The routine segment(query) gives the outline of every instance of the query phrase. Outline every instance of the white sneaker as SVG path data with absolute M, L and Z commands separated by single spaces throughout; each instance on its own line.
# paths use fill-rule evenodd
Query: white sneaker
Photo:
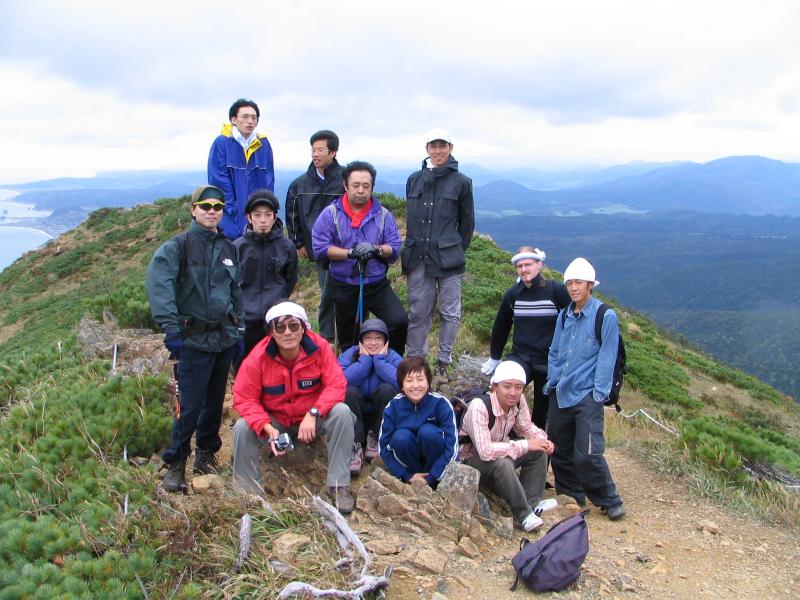
M 543 513 L 556 509 L 558 506 L 557 500 L 551 498 L 549 499 L 541 500 L 533 509 L 534 514 L 539 516 Z
M 532 512 L 522 521 L 522 528 L 527 532 L 535 531 L 543 525 L 543 520 L 539 516 Z

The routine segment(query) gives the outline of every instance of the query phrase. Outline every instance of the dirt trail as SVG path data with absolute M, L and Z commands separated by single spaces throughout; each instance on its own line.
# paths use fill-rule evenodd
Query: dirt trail
M 515 593 L 508 590 L 515 575 L 509 559 L 517 552 L 522 532 L 515 530 L 514 540 L 493 539 L 478 562 L 453 553 L 449 554 L 447 567 L 441 576 L 423 572 L 412 566 L 404 555 L 375 556 L 376 571 L 390 564 L 396 567 L 387 596 L 391 599 L 432 598 L 437 591 L 450 600 L 460 598 L 495 600 L 517 597 L 554 597 L 576 599 L 629 597 L 663 599 L 731 598 L 756 599 L 800 598 L 800 534 L 751 520 L 709 500 L 690 496 L 684 483 L 657 475 L 648 466 L 621 447 L 613 447 L 606 454 L 627 512 L 622 521 L 611 522 L 595 508 L 587 518 L 590 535 L 590 552 L 584 564 L 584 573 L 575 587 L 559 594 L 534 595 L 521 585 Z M 386 533 L 370 526 L 369 519 L 356 513 L 350 519 L 354 528 L 365 541 L 381 537 Z M 700 521 L 710 521 L 719 528 L 716 534 L 700 530 Z M 229 432 L 227 428 L 221 457 L 229 457 Z M 369 474 L 366 469 L 353 485 L 357 488 Z M 630 589 L 621 592 L 619 578 L 626 579 Z M 430 549 L 444 550 L 431 538 Z
M 515 532 L 515 541 L 502 544 L 482 560 L 479 568 L 462 574 L 444 593 L 450 598 L 495 599 L 516 597 L 615 598 L 635 597 L 661 599 L 738 598 L 747 599 L 800 598 L 800 536 L 750 520 L 708 500 L 691 498 L 684 484 L 667 480 L 655 474 L 643 463 L 618 447 L 606 453 L 628 514 L 622 521 L 611 522 L 596 509 L 588 517 L 590 536 L 590 552 L 584 564 L 584 574 L 575 588 L 558 594 L 535 595 L 526 590 L 507 591 L 514 574 L 509 558 L 517 551 L 519 535 Z M 432 591 L 419 592 L 421 580 L 409 587 L 409 577 L 391 590 L 389 598 L 431 597 Z M 720 528 L 717 534 L 701 531 L 697 525 L 704 520 L 711 521 Z M 629 576 L 630 591 L 619 591 L 617 582 L 620 577 Z

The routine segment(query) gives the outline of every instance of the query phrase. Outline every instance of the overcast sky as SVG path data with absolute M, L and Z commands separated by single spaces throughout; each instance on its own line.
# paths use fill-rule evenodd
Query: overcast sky
M 435 126 L 451 129 L 458 161 L 500 168 L 622 163 L 630 161 L 710 160 L 728 155 L 755 154 L 800 163 L 800 1 L 707 1 L 592 0 L 580 1 L 348 1 L 210 2 L 204 1 L 56 2 L 4 0 L 0 10 L 0 183 L 127 169 L 205 169 L 209 146 L 235 97 L 249 97 L 258 102 L 262 116 L 258 130 L 271 138 L 277 169 L 305 167 L 309 162 L 308 137 L 315 129 L 332 128 L 342 137 L 341 157 L 397 166 L 418 165 L 424 156 L 424 131 Z

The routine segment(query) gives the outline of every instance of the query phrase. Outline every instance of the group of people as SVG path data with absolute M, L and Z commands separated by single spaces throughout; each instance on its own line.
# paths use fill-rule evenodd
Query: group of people
M 239 99 L 230 107 L 228 122 L 209 153 L 208 181 L 191 195 L 191 227 L 159 247 L 147 270 L 146 285 L 154 320 L 165 330 L 165 345 L 175 360 L 180 403 L 170 446 L 162 455 L 168 469 L 162 484 L 169 492 L 186 489 L 185 470 L 195 436 L 194 473 L 218 473 L 222 408 L 229 372 L 234 367 L 233 406 L 240 416 L 233 429 L 233 483 L 242 490 L 263 494 L 262 455 L 282 456 L 296 442 L 309 444 L 324 435 L 328 451 L 327 491 L 342 513 L 352 512 L 355 504 L 349 485 L 365 461 L 379 456 L 389 471 L 407 484 L 418 479 L 435 488 L 451 460 L 459 460 L 479 470 L 482 484 L 506 499 L 519 525 L 528 532 L 542 525 L 541 513 L 556 506 L 554 500 L 542 500 L 548 464 L 552 464 L 557 492 L 601 506 L 612 520 L 625 515 L 603 454 L 603 402 L 610 392 L 618 332 L 616 316 L 610 309 L 604 313 L 601 341 L 594 334 L 594 317 L 600 303 L 590 295 L 597 282 L 592 264 L 579 257 L 565 270 L 565 285 L 541 278 L 544 251 L 525 246 L 511 259 L 520 278 L 504 294 L 492 332 L 490 356 L 481 369 L 491 379 L 488 393 L 471 398 L 459 427 L 451 401 L 432 390 L 427 341 L 437 304 L 441 324 L 435 370 L 446 375 L 461 317 L 461 281 L 475 223 L 471 180 L 459 172 L 450 134 L 441 128 L 427 134 L 422 169 L 409 175 L 406 187 L 407 226 L 404 240 L 392 214 L 373 194 L 377 171 L 365 161 L 338 164 L 339 139 L 330 129 L 311 135 L 311 165 L 288 188 L 285 210 L 286 233 L 274 191 L 273 153 L 267 137 L 256 132 L 260 112 L 254 101 Z M 320 290 L 318 332 L 313 330 L 305 309 L 291 300 L 301 259 L 315 262 Z M 408 312 L 387 279 L 388 266 L 399 259 L 407 282 Z M 523 391 L 530 383 L 533 397 L 533 418 Z M 512 352 L 500 359 L 513 326 Z

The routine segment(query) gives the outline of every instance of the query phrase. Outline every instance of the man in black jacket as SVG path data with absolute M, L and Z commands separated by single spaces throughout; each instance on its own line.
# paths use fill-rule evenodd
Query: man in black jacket
M 196 450 L 193 472 L 205 474 L 221 472 L 215 456 L 222 444 L 219 433 L 222 419 L 223 404 L 232 357 L 240 338 L 240 325 L 243 318 L 243 301 L 240 283 L 240 272 L 236 249 L 219 228 L 225 202 L 224 192 L 215 186 L 203 185 L 194 190 L 191 201 L 192 221 L 187 231 L 168 240 L 155 253 L 147 269 L 146 288 L 153 318 L 165 332 L 164 344 L 177 363 L 180 411 L 174 422 L 171 446 L 161 455 L 169 470 L 163 480 L 163 487 L 170 492 L 186 491 L 185 466 L 191 451 L 191 438 L 196 435 Z
M 547 379 L 547 365 L 549 349 L 559 311 L 569 305 L 570 297 L 564 284 L 543 278 L 540 272 L 546 257 L 544 251 L 525 245 L 511 258 L 518 274 L 518 281 L 504 293 L 492 330 L 490 346 L 490 357 L 482 366 L 481 371 L 490 376 L 498 364 L 513 324 L 512 351 L 504 358 L 521 365 L 525 371 L 527 384 L 533 382 L 533 397 L 532 418 L 535 425 L 544 430 L 547 422 L 548 398 L 542 391 Z
M 286 201 L 286 222 L 289 239 L 293 242 L 299 255 L 309 260 L 316 262 L 318 281 L 321 292 L 319 311 L 319 333 L 332 344 L 335 340 L 333 299 L 330 286 L 327 282 L 327 270 L 313 253 L 311 234 L 315 221 L 324 208 L 343 194 L 342 168 L 336 159 L 339 145 L 339 137 L 331 130 L 320 130 L 310 137 L 312 160 L 306 173 L 295 179 L 288 189 Z
M 245 210 L 248 223 L 244 235 L 234 242 L 239 254 L 239 262 L 242 275 L 241 287 L 244 298 L 245 318 L 244 348 L 234 365 L 236 370 L 250 351 L 266 334 L 264 317 L 268 309 L 279 299 L 288 298 L 296 285 L 298 273 L 298 257 L 294 244 L 284 236 L 282 221 L 277 217 L 279 209 L 279 200 L 270 190 L 259 190 L 249 195 Z
M 465 269 L 465 253 L 471 242 L 474 228 L 472 180 L 458 171 L 458 164 L 451 154 L 453 146 L 450 135 L 445 129 L 434 129 L 426 136 L 428 157 L 423 162 L 422 169 L 410 175 L 406 185 L 407 213 L 407 235 L 401 255 L 402 269 L 407 278 L 409 310 L 409 321 L 406 356 L 426 356 L 428 348 L 427 338 L 432 324 L 434 308 L 438 297 L 440 324 L 436 374 L 445 374 L 452 359 L 452 349 L 461 319 L 461 279 Z

